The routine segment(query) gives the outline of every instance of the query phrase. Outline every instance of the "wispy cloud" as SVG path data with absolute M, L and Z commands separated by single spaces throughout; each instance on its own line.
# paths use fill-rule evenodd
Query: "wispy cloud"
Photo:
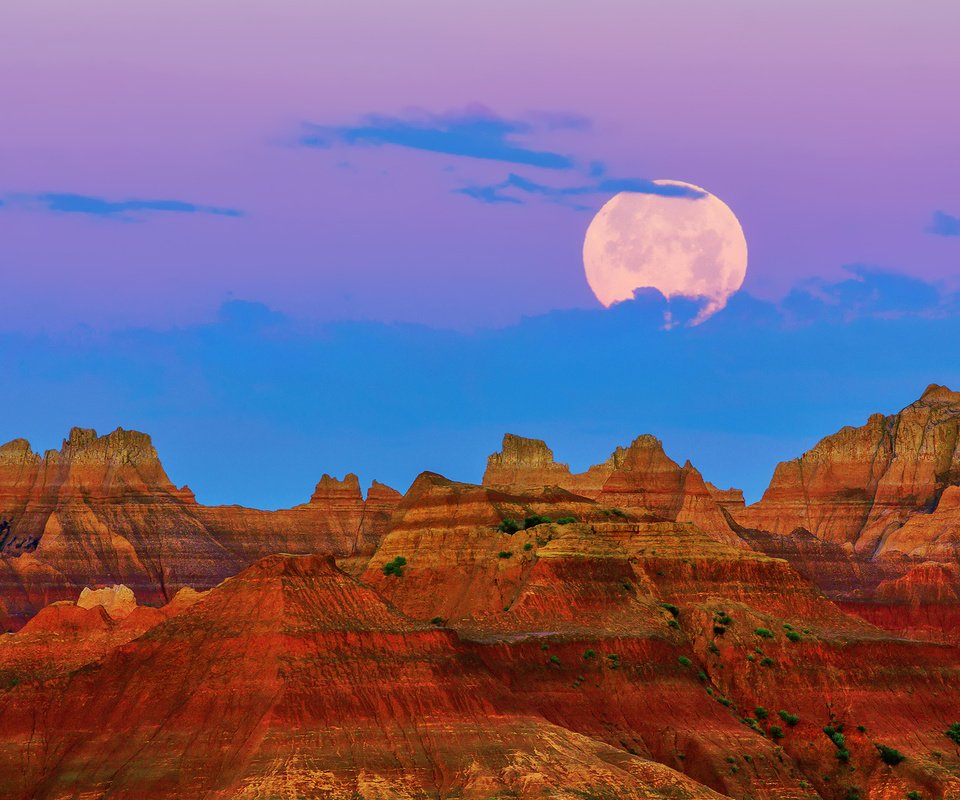
M 522 195 L 545 197 L 561 202 L 569 202 L 582 197 L 599 194 L 608 195 L 624 192 L 634 192 L 669 197 L 677 197 L 694 199 L 704 197 L 704 192 L 684 186 L 658 184 L 652 180 L 632 178 L 622 179 L 603 178 L 596 175 L 596 167 L 593 167 L 592 182 L 566 186 L 552 186 L 537 182 L 511 172 L 503 182 L 489 185 L 470 185 L 453 191 L 487 203 L 507 203 L 522 204 L 526 202 Z M 574 208 L 587 208 L 579 204 L 573 203 Z
M 120 200 L 112 200 L 101 197 L 71 193 L 47 193 L 7 195 L 0 207 L 14 208 L 58 214 L 79 214 L 125 221 L 137 221 L 146 215 L 158 213 L 187 214 L 202 214 L 237 218 L 244 216 L 242 211 L 231 208 L 201 205 L 180 200 L 131 198 Z
M 839 281 L 809 280 L 794 288 L 781 302 L 780 307 L 786 319 L 795 322 L 831 321 L 846 322 L 864 318 L 891 319 L 906 317 L 936 317 L 956 314 L 958 297 L 939 285 L 908 275 L 865 265 L 850 265 L 845 268 L 851 277 Z
M 580 158 L 535 144 L 538 137 L 560 132 L 588 133 L 592 126 L 591 119 L 572 112 L 532 112 L 516 118 L 502 117 L 484 106 L 474 105 L 458 111 L 439 113 L 415 110 L 400 115 L 366 114 L 355 124 L 324 125 L 309 123 L 304 125 L 297 139 L 298 146 L 314 149 L 392 147 L 509 165 L 515 168 L 535 168 L 569 176 L 567 185 L 544 183 L 511 170 L 503 179 L 485 182 L 475 177 L 450 191 L 484 203 L 523 206 L 534 200 L 553 202 L 578 210 L 592 210 L 589 197 L 630 192 L 696 199 L 703 196 L 703 192 L 680 186 L 665 186 L 643 178 L 618 178 L 609 176 L 604 161 Z M 448 163 L 443 168 L 445 172 L 457 173 L 457 169 Z
M 940 210 L 934 212 L 931 224 L 927 229 L 928 232 L 935 235 L 946 237 L 960 237 L 960 217 L 954 216 Z
M 573 170 L 576 161 L 568 155 L 535 147 L 524 141 L 525 137 L 544 131 L 569 130 L 586 130 L 590 121 L 581 116 L 567 113 L 534 113 L 527 119 L 511 119 L 499 116 L 482 106 L 472 106 L 460 111 L 439 114 L 413 110 L 403 117 L 368 113 L 356 124 L 332 125 L 305 124 L 297 142 L 303 147 L 330 148 L 336 145 L 377 147 L 390 146 L 462 157 L 557 170 Z

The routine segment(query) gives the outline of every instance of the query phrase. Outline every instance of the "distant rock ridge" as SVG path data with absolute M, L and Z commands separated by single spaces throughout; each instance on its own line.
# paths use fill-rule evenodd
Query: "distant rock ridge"
M 73 428 L 60 448 L 38 456 L 24 438 L 0 446 L 0 628 L 16 627 L 50 600 L 73 599 L 83 587 L 123 584 L 148 606 L 166 603 L 181 587 L 209 588 L 263 556 L 276 552 L 302 553 L 327 552 L 342 556 L 373 551 L 401 494 L 375 481 L 364 501 L 356 475 L 348 475 L 342 482 L 325 474 L 308 502 L 294 508 L 271 512 L 232 506 L 201 506 L 188 487 L 177 488 L 170 480 L 148 435 L 120 428 L 101 437 L 93 429 Z
M 732 513 L 743 526 L 783 534 L 802 528 L 829 542 L 850 543 L 856 551 L 873 556 L 896 551 L 924 555 L 930 544 L 923 535 L 910 539 L 921 527 L 917 523 L 903 533 L 897 533 L 913 515 L 927 514 L 936 508 L 945 489 L 960 482 L 960 394 L 933 383 L 918 400 L 895 415 L 873 414 L 862 427 L 846 427 L 824 439 L 799 458 L 778 464 L 770 484 L 759 502 Z M 956 552 L 956 536 L 939 539 L 939 548 Z M 947 516 L 951 498 L 941 516 Z
M 557 463 L 550 448 L 541 440 L 505 434 L 500 452 L 490 455 L 482 485 L 526 489 L 542 486 L 554 485 L 607 506 L 629 510 L 645 510 L 671 521 L 692 522 L 730 544 L 741 544 L 740 539 L 734 534 L 721 510 L 721 502 L 726 505 L 734 504 L 737 490 L 731 490 L 717 498 L 718 490 L 710 487 L 688 460 L 682 468 L 666 455 L 660 440 L 649 434 L 639 436 L 627 447 L 617 447 L 607 460 L 575 475 L 566 464 Z

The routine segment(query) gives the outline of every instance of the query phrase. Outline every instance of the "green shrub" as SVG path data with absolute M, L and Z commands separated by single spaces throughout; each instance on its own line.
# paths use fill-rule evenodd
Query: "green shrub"
M 545 642 L 543 642 L 540 647 L 541 651 L 545 651 L 549 650 L 549 644 Z
M 577 522 L 576 518 L 572 516 L 565 516 L 561 517 L 557 520 L 557 524 L 562 525 L 572 524 Z
M 849 761 L 849 757 L 850 755 L 848 749 L 842 748 L 837 750 L 836 757 L 840 762 L 845 763 Z
M 780 726 L 776 725 L 772 725 L 769 729 L 770 736 L 775 740 L 783 738 L 784 734 L 783 730 Z
M 506 518 L 496 527 L 499 531 L 507 534 L 512 535 L 518 531 L 521 527 L 520 523 L 511 518 Z
M 383 573 L 389 576 L 402 577 L 404 567 L 407 563 L 406 559 L 402 556 L 398 556 L 383 566 Z
M 735 764 L 736 762 L 736 758 L 732 756 L 727 756 L 725 759 L 727 763 L 731 764 Z
M 609 509 L 605 509 L 604 511 L 607 515 L 622 518 L 627 518 L 628 516 L 622 509 L 616 508 L 611 508 Z
M 796 726 L 800 720 L 799 717 L 784 710 L 781 710 L 777 712 L 781 720 L 791 727 Z
M 861 724 L 856 726 L 858 732 L 864 733 L 866 732 L 866 728 L 865 726 Z
M 714 642 L 711 642 L 708 646 L 708 651 L 716 655 L 720 653 L 720 650 Z
M 762 638 L 771 639 L 775 636 L 773 632 L 767 628 L 763 627 L 757 627 L 754 632 L 758 636 Z
M 431 624 L 432 624 L 436 626 L 442 625 L 444 623 L 444 619 L 438 616 L 435 616 L 430 620 Z
M 861 800 L 861 796 L 858 788 L 854 787 L 848 787 L 845 795 L 844 800 Z
M 765 667 L 769 667 L 773 666 L 775 662 L 771 657 L 765 657 L 760 661 L 760 665 Z
M 667 621 L 668 627 L 678 629 L 680 628 L 678 621 L 674 619 L 671 619 Z
M 523 525 L 524 530 L 543 524 L 548 524 L 552 522 L 550 517 L 535 514 L 525 517 Z
M 769 713 L 763 706 L 758 706 L 754 708 L 754 713 L 757 718 L 761 720 L 768 719 Z
M 532 542 L 526 542 L 523 546 L 523 551 L 528 551 L 532 550 L 534 546 Z
M 897 765 L 906 759 L 907 757 L 894 748 L 881 744 L 877 744 L 876 747 L 882 761 L 886 764 L 893 766 Z
M 716 698 L 719 703 L 724 706 L 728 708 L 732 706 L 732 701 L 725 697 Z
M 687 667 L 691 666 L 692 662 L 688 657 L 682 655 L 678 657 L 678 661 L 681 666 Z
M 555 665 L 559 665 L 560 664 L 560 660 L 558 656 L 556 655 L 551 655 L 549 659 L 550 663 Z
M 583 660 L 589 660 L 595 658 L 596 652 L 592 649 L 586 649 L 583 654 Z
M 907 792 L 906 796 L 907 800 L 922 800 L 922 795 L 919 791 L 915 790 L 910 790 L 912 791 Z
M 945 735 L 958 745 L 960 745 L 960 722 L 953 722 L 945 732 Z
M 507 559 L 512 557 L 513 553 L 510 551 L 501 551 L 498 553 L 498 557 L 502 559 Z
M 660 607 L 668 611 L 675 618 L 679 617 L 680 609 L 676 605 L 669 603 L 665 602 L 660 604 Z
M 731 625 L 733 620 L 725 611 L 719 611 L 714 613 L 714 623 L 721 626 L 725 627 Z
M 845 738 L 842 732 L 836 730 L 830 726 L 826 726 L 823 731 L 838 749 L 843 749 L 845 746 Z
M 801 641 L 802 637 L 800 634 L 792 630 L 786 631 L 786 638 L 792 642 L 797 642 Z
M 756 657 L 752 654 L 748 654 L 745 659 L 749 662 L 754 662 Z
M 793 628 L 791 624 L 785 622 L 782 627 L 786 630 L 792 630 Z

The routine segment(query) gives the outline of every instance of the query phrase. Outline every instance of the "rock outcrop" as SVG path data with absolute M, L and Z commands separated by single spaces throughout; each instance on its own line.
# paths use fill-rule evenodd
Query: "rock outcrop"
M 551 722 L 496 678 L 477 655 L 453 634 L 399 614 L 373 592 L 339 571 L 330 558 L 275 556 L 258 563 L 211 592 L 208 598 L 109 655 L 97 664 L 45 683 L 22 683 L 0 696 L 0 780 L 10 800 L 63 795 L 153 798 L 218 797 L 484 797 L 523 792 L 523 796 L 584 797 L 613 792 L 623 798 L 720 798 L 715 792 L 670 767 Z
M 10 798 L 324 797 L 329 798 L 718 798 L 870 800 L 919 796 L 945 800 L 960 794 L 960 756 L 946 732 L 960 717 L 960 579 L 952 547 L 957 485 L 948 459 L 949 395 L 933 389 L 901 426 L 869 422 L 867 434 L 844 433 L 843 441 L 889 436 L 889 458 L 865 469 L 857 459 L 878 449 L 829 445 L 796 471 L 804 481 L 816 461 L 822 493 L 795 494 L 765 518 L 736 492 L 710 486 L 692 465 L 672 462 L 654 437 L 641 437 L 580 477 L 555 462 L 546 444 L 509 436 L 480 487 L 423 472 L 403 497 L 375 483 L 364 501 L 357 478 L 322 478 L 309 503 L 279 512 L 204 507 L 169 483 L 142 440 L 130 436 L 108 445 L 79 433 L 64 457 L 37 459 L 19 443 L 0 453 L 0 475 L 14 543 L 0 561 L 0 600 L 40 608 L 19 632 L 0 636 L 0 785 Z M 876 547 L 857 547 L 880 497 L 888 515 Z M 869 492 L 827 492 L 832 451 L 846 486 L 864 480 Z M 131 607 L 120 580 L 138 596 L 150 588 L 169 603 Z M 22 518 L 44 523 L 35 544 L 23 544 Z M 787 523 L 788 512 L 823 521 L 819 532 Z M 896 474 L 904 477 L 921 504 L 891 491 Z M 941 455 L 908 458 L 907 430 L 916 430 L 917 452 Z M 877 747 L 893 748 L 904 760 L 885 764 Z M 257 556 L 268 547 L 319 553 Z M 783 519 L 780 531 L 745 524 Z M 46 486 L 49 461 L 60 484 Z M 77 586 L 77 575 L 104 575 Z
M 960 482 L 960 394 L 932 384 L 919 399 L 899 413 L 889 416 L 874 414 L 862 428 L 845 428 L 820 442 L 797 460 L 780 463 L 761 501 L 733 514 L 744 527 L 784 534 L 803 528 L 823 540 L 852 546 L 854 550 L 871 556 L 906 547 L 923 550 L 926 545 L 894 535 L 914 514 L 932 511 L 946 488 Z
M 490 455 L 482 483 L 516 491 L 553 485 L 612 507 L 635 512 L 647 512 L 667 520 L 693 523 L 730 544 L 737 544 L 738 540 L 722 512 L 716 489 L 709 486 L 688 460 L 682 468 L 666 455 L 660 441 L 653 436 L 645 435 L 636 438 L 629 447 L 618 447 L 606 461 L 591 467 L 584 473 L 572 474 L 567 465 L 555 462 L 552 452 L 543 441 L 505 434 L 501 451 Z M 730 505 L 730 497 L 722 494 L 723 504 Z
M 101 606 L 112 619 L 121 619 L 127 617 L 137 606 L 134 592 L 124 585 L 115 585 L 95 590 L 86 587 L 82 590 L 76 604 L 80 608 L 89 609 Z
M 375 484 L 365 502 L 356 475 L 342 481 L 323 475 L 310 502 L 294 508 L 271 512 L 232 506 L 211 507 L 199 505 L 188 488 L 177 488 L 169 479 L 147 434 L 119 429 L 103 437 L 88 429 L 74 428 L 59 450 L 38 457 L 23 439 L 0 446 L 0 517 L 8 523 L 0 526 L 0 627 L 16 628 L 40 608 L 55 600 L 75 598 L 82 588 L 119 584 L 127 585 L 141 604 L 162 605 L 184 587 L 207 589 L 261 557 L 275 552 L 352 554 L 373 552 L 400 495 L 382 484 Z

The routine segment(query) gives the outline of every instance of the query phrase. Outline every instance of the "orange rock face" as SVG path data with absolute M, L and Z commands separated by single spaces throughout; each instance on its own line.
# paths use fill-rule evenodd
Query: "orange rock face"
M 512 693 L 455 634 L 406 618 L 335 567 L 331 558 L 273 557 L 257 564 L 211 592 L 209 597 L 94 665 L 45 684 L 22 683 L 0 696 L 3 746 L 0 750 L 0 777 L 9 798 L 55 797 L 63 794 L 139 798 L 225 797 L 492 796 L 522 787 L 524 796 L 584 796 L 616 786 L 621 798 L 712 798 L 720 796 L 671 768 L 552 723 Z
M 308 504 L 277 512 L 202 506 L 168 481 L 146 436 L 121 431 L 104 438 L 76 430 L 60 451 L 40 459 L 20 440 L 0 448 L 0 498 L 11 527 L 0 532 L 0 602 L 22 630 L 0 636 L 0 792 L 4 798 L 470 798 L 736 798 L 762 800 L 880 800 L 960 797 L 960 749 L 947 733 L 960 718 L 960 573 L 957 558 L 960 488 L 955 449 L 960 396 L 935 386 L 905 411 L 829 437 L 797 461 L 780 466 L 763 501 L 745 509 L 741 493 L 709 485 L 692 465 L 669 460 L 657 439 L 644 435 L 579 476 L 557 462 L 544 443 L 507 435 L 479 487 L 423 472 L 404 497 L 377 483 L 363 499 L 357 478 L 322 478 Z
M 800 527 L 827 541 L 850 545 L 858 552 L 870 555 L 881 554 L 912 543 L 888 539 L 915 513 L 929 511 L 947 486 L 960 482 L 960 451 L 957 446 L 960 429 L 960 395 L 943 387 L 930 386 L 918 401 L 891 417 L 874 415 L 861 428 L 846 428 L 826 438 L 797 460 L 780 463 L 761 501 L 733 514 L 744 527 L 788 534 Z
M 59 451 L 49 451 L 41 459 L 23 439 L 0 446 L 0 515 L 10 526 L 0 531 L 0 625 L 16 628 L 35 611 L 54 600 L 75 598 L 80 589 L 123 584 L 131 589 L 140 603 L 158 605 L 167 602 L 181 587 L 209 588 L 257 559 L 274 552 L 306 553 L 320 551 L 343 555 L 373 552 L 399 493 L 376 483 L 367 504 L 354 475 L 341 482 L 324 475 L 309 503 L 291 509 L 271 512 L 235 507 L 207 507 L 197 504 L 189 489 L 179 489 L 170 482 L 147 435 L 122 429 L 99 438 L 93 430 L 74 429 Z
M 698 471 L 688 461 L 682 468 L 664 453 L 661 441 L 649 435 L 639 436 L 628 448 L 618 447 L 606 461 L 578 474 L 572 474 L 566 464 L 555 463 L 552 452 L 544 442 L 508 434 L 504 436 L 501 452 L 490 455 L 483 481 L 484 485 L 507 487 L 517 490 L 554 485 L 607 506 L 629 511 L 650 513 L 667 520 L 695 523 L 704 530 L 731 544 L 740 544 L 722 512 L 717 490 L 706 483 Z M 724 504 L 732 502 L 728 496 L 721 495 Z

